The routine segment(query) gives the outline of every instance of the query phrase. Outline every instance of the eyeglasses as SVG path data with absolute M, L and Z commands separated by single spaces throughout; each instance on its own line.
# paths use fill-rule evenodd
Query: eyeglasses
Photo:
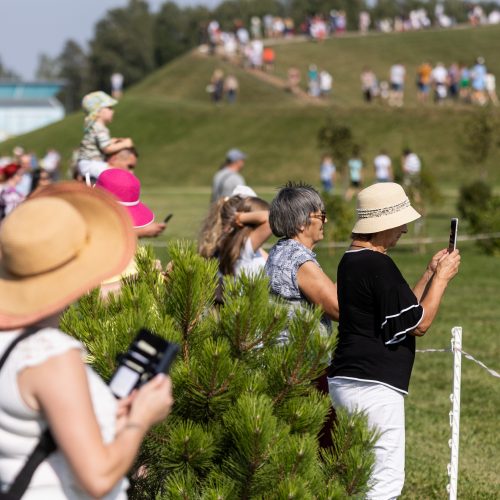
M 323 224 L 327 221 L 327 216 L 326 211 L 321 211 L 321 214 L 312 214 L 308 217 L 313 218 L 320 219 Z

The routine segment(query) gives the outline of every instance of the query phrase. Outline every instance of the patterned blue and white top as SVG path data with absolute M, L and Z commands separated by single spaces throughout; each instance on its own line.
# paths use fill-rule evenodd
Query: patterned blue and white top
M 265 266 L 265 271 L 270 281 L 270 286 L 271 294 L 282 297 L 290 305 L 289 312 L 289 317 L 291 317 L 295 308 L 305 305 L 309 305 L 310 303 L 300 290 L 297 281 L 297 273 L 300 267 L 307 262 L 312 260 L 320 269 L 321 267 L 316 258 L 315 253 L 296 240 L 284 238 L 278 241 L 271 249 Z M 331 321 L 323 314 L 322 322 L 328 335 L 331 330 Z M 286 341 L 288 334 L 285 330 L 281 340 Z

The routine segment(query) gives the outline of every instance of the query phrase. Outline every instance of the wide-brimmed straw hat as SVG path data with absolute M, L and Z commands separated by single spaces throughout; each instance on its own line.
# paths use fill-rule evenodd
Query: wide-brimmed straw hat
M 3 222 L 0 234 L 0 329 L 5 330 L 27 326 L 60 311 L 106 279 L 121 272 L 132 259 L 136 245 L 136 239 L 128 213 L 107 193 L 76 182 L 63 182 L 45 188 L 15 209 Z
M 134 227 L 138 228 L 146 226 L 154 221 L 154 214 L 149 207 L 140 201 L 140 195 L 141 185 L 139 179 L 132 173 L 126 170 L 113 168 L 115 169 L 108 169 L 101 173 L 97 179 L 96 186 L 104 189 L 114 195 L 117 199 L 119 204 L 123 205 L 128 211 L 132 219 Z
M 352 231 L 353 233 L 364 234 L 370 234 L 401 226 L 416 220 L 422 216 L 411 206 L 409 199 L 401 186 L 395 183 L 378 183 L 361 190 L 358 195 L 357 212 L 358 219 Z

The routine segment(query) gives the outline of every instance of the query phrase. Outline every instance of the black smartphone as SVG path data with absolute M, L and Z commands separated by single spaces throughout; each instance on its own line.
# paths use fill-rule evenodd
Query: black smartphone
M 450 234 L 448 250 L 449 253 L 453 252 L 456 248 L 457 241 L 458 227 L 458 218 L 451 218 Z
M 169 342 L 156 334 L 146 329 L 141 329 L 134 339 L 127 352 L 119 358 L 119 365 L 108 384 L 115 397 L 120 398 L 126 397 L 135 389 L 146 383 L 159 373 L 163 373 L 168 374 L 170 367 L 176 356 L 179 350 L 179 346 L 175 343 Z
M 173 217 L 173 213 L 170 213 L 164 218 L 163 223 L 168 223 L 171 218 Z

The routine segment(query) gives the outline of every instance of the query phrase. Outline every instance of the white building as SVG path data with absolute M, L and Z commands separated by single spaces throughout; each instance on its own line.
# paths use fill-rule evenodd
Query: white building
M 55 97 L 64 85 L 64 82 L 22 82 L 0 81 L 0 141 L 35 130 L 60 120 L 65 117 L 65 111 L 63 106 Z

